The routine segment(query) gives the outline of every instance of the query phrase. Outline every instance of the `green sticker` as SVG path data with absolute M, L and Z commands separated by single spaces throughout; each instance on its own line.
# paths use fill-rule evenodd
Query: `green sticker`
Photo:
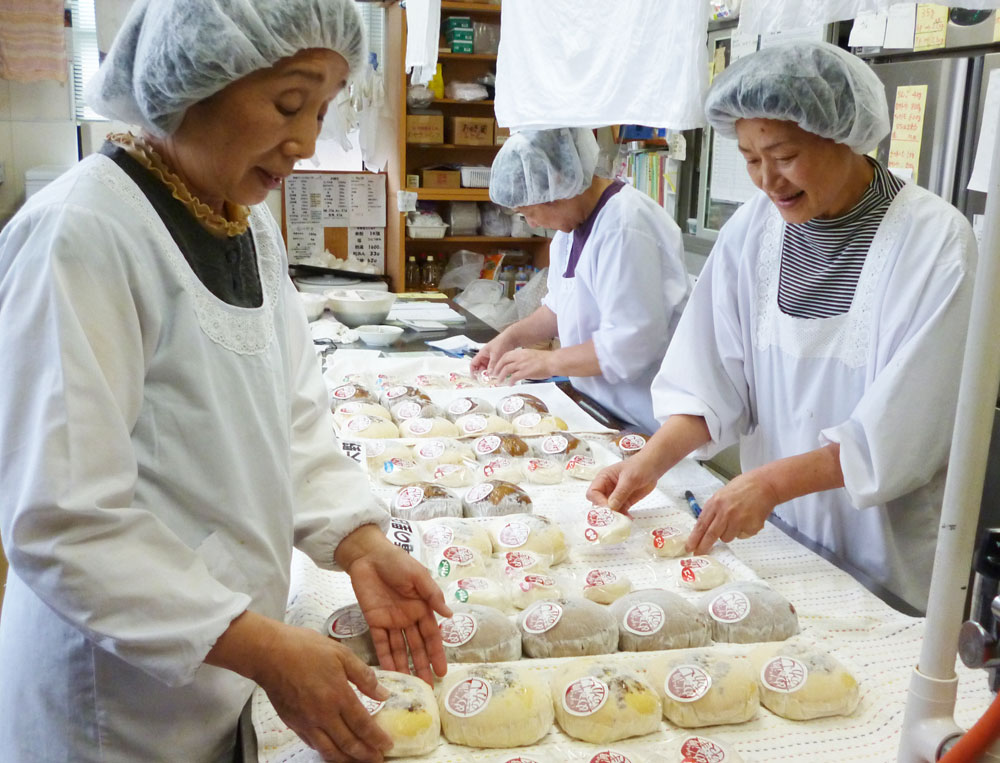
M 450 573 L 451 566 L 449 560 L 442 560 L 438 566 L 438 573 L 439 577 L 445 578 L 449 577 Z
M 467 602 L 469 598 L 469 593 L 464 589 L 459 589 L 455 591 L 455 598 L 459 601 L 463 603 Z

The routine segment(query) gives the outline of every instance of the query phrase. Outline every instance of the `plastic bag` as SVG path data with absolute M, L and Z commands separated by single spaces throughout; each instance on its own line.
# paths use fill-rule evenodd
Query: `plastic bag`
M 541 306 L 542 300 L 548 291 L 547 284 L 547 276 L 548 268 L 546 267 L 535 273 L 523 287 L 515 293 L 514 300 L 518 319 L 526 318 Z
M 499 332 L 516 321 L 518 317 L 517 308 L 514 301 L 503 296 L 503 284 L 497 281 L 478 279 L 471 282 L 467 288 L 454 299 L 456 303 Z
M 484 263 L 484 255 L 466 250 L 460 250 L 453 253 L 450 257 L 444 274 L 439 284 L 439 289 L 456 288 L 462 290 L 469 286 L 473 281 L 478 280 Z
M 488 99 L 488 92 L 486 87 L 478 83 L 472 82 L 451 81 L 446 84 L 445 89 L 446 98 L 463 101 L 476 101 Z
M 407 105 L 416 108 L 426 108 L 431 105 L 435 98 L 433 91 L 425 85 L 416 84 L 410 85 L 407 91 Z
M 505 213 L 500 206 L 489 202 L 482 202 L 480 205 L 480 214 L 481 220 L 480 231 L 481 235 L 488 236 L 506 237 L 511 235 L 511 217 Z

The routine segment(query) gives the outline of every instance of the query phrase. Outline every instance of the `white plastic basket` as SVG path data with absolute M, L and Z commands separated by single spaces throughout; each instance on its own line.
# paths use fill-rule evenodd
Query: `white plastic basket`
M 491 168 L 484 166 L 464 166 L 460 168 L 461 186 L 468 188 L 488 188 L 490 183 L 490 176 Z
M 435 225 L 413 225 L 407 224 L 407 234 L 412 239 L 439 239 L 444 237 L 448 226 L 447 224 Z

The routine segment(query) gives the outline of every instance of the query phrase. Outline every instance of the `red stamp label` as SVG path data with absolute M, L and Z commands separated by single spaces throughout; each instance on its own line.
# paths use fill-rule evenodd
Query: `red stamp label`
M 336 412 L 340 415 L 353 415 L 359 412 L 362 406 L 360 402 L 348 402 L 350 403 L 345 403 L 338 407 Z
M 598 711 L 606 703 L 609 693 L 608 685 L 596 677 L 586 676 L 569 683 L 563 694 L 562 701 L 564 709 L 569 713 L 576 716 L 588 716 Z
M 749 599 L 744 593 L 737 591 L 730 591 L 718 595 L 711 602 L 709 606 L 709 613 L 712 618 L 721 623 L 736 623 L 746 618 L 751 610 L 751 603 Z
M 525 403 L 522 397 L 510 396 L 503 399 L 500 405 L 500 409 L 504 414 L 511 415 L 522 409 Z
M 355 605 L 350 605 L 335 612 L 328 621 L 328 631 L 331 636 L 338 639 L 348 638 L 361 635 L 368 631 L 369 627 L 360 609 Z
M 387 389 L 385 393 L 386 399 L 391 400 L 407 394 L 407 387 L 403 385 L 397 385 Z
M 640 450 L 646 444 L 646 440 L 643 436 L 636 434 L 630 434 L 621 438 L 619 445 L 620 449 L 627 452 L 634 452 Z
M 527 574 L 523 579 L 519 585 L 523 591 L 529 591 L 534 587 L 550 588 L 555 586 L 555 580 L 548 576 L 536 574 Z
M 433 481 L 438 481 L 448 477 L 448 476 L 460 471 L 465 468 L 461 465 L 453 464 L 441 464 L 435 468 L 432 477 Z
M 439 625 L 443 645 L 450 647 L 459 647 L 469 642 L 475 635 L 478 629 L 477 619 L 473 615 L 466 613 L 455 613 L 453 617 L 442 621 Z
M 636 635 L 645 636 L 654 634 L 662 628 L 665 618 L 663 609 L 655 603 L 649 602 L 641 602 L 630 607 L 624 615 L 622 623 L 626 630 Z
M 530 429 L 538 426 L 541 421 L 541 415 L 536 412 L 521 414 L 514 421 L 515 426 Z
M 487 435 L 476 440 L 474 446 L 475 452 L 482 455 L 486 455 L 497 451 L 501 445 L 501 438 L 496 435 Z
M 665 526 L 667 527 L 657 528 L 652 530 L 651 533 L 653 540 L 653 545 L 657 548 L 662 548 L 665 544 L 666 539 L 680 535 L 681 531 L 677 528 L 672 526 Z
M 357 391 L 355 385 L 348 384 L 335 388 L 333 391 L 333 397 L 337 399 L 349 399 L 354 397 Z
M 457 587 L 463 590 L 471 591 L 480 590 L 488 590 L 490 583 L 487 578 L 479 577 L 470 577 L 468 578 L 463 578 L 457 581 Z
M 584 536 L 587 541 L 592 543 L 596 543 L 599 539 L 599 535 L 595 529 L 589 527 L 584 531 Z
M 585 579 L 585 583 L 584 587 L 588 588 L 616 583 L 618 578 L 613 571 L 605 569 L 593 569 L 588 572 Z
M 682 763 L 724 763 L 728 757 L 722 747 L 710 739 L 699 737 L 690 737 L 681 744 Z
M 395 414 L 398 418 L 403 420 L 415 418 L 419 416 L 422 410 L 422 406 L 420 404 L 413 401 L 406 401 L 399 404 L 395 409 Z
M 544 602 L 538 602 L 528 609 L 524 616 L 523 625 L 524 630 L 532 634 L 544 633 L 554 627 L 559 621 L 563 611 L 561 605 L 555 602 Z
M 698 666 L 690 664 L 675 666 L 667 676 L 664 683 L 664 690 L 667 695 L 678 702 L 693 702 L 705 696 L 711 687 L 712 683 L 711 677 L 705 670 Z
M 438 458 L 445 452 L 446 446 L 444 442 L 440 440 L 433 440 L 423 444 L 417 449 L 417 455 L 422 458 L 427 460 Z
M 465 432 L 469 434 L 472 434 L 480 432 L 486 429 L 487 423 L 487 418 L 480 414 L 471 414 L 464 418 L 462 427 Z
M 517 551 L 507 551 L 504 556 L 507 565 L 516 570 L 529 569 L 539 564 L 539 560 L 537 556 L 531 552 Z
M 590 759 L 590 763 L 631 763 L 631 761 L 628 757 L 621 753 L 613 750 L 605 750 L 596 754 Z
M 524 545 L 527 541 L 530 535 L 530 529 L 527 524 L 520 522 L 510 522 L 505 525 L 498 534 L 498 539 L 501 545 L 510 548 L 518 548 Z
M 481 678 L 471 677 L 461 681 L 451 688 L 446 697 L 445 706 L 450 713 L 459 717 L 471 717 L 483 711 L 487 706 L 490 700 L 492 692 L 490 683 Z
M 433 421 L 426 418 L 410 418 L 408 428 L 414 434 L 426 434 L 430 432 L 433 426 Z
M 543 440 L 541 447 L 542 451 L 548 454 L 556 454 L 565 452 L 568 448 L 569 442 L 567 438 L 561 435 L 551 435 Z
M 585 456 L 573 456 L 566 462 L 566 469 L 570 471 L 581 469 L 596 467 L 596 462 L 593 458 Z
M 395 499 L 395 505 L 397 509 L 404 510 L 408 510 L 412 509 L 421 503 L 424 498 L 424 491 L 422 487 L 418 486 L 407 486 L 398 492 Z
M 804 664 L 793 658 L 785 656 L 778 656 L 768 661 L 761 670 L 761 681 L 768 688 L 781 693 L 792 693 L 802 688 L 808 677 L 808 671 Z
M 371 426 L 372 420 L 370 417 L 362 415 L 350 419 L 347 423 L 347 428 L 352 431 L 359 432 L 363 431 Z
M 593 527 L 606 527 L 612 524 L 614 520 L 614 512 L 610 509 L 606 507 L 595 507 L 590 510 L 587 515 L 587 524 Z
M 473 563 L 475 556 L 474 551 L 467 547 L 454 545 L 446 547 L 442 553 L 443 557 L 454 564 L 463 566 Z
M 482 483 L 473 487 L 466 493 L 465 500 L 469 503 L 475 503 L 484 499 L 491 494 L 494 488 L 494 485 L 490 483 Z
M 468 398 L 460 398 L 451 402 L 447 409 L 448 412 L 454 415 L 461 415 L 467 413 L 474 407 L 473 401 Z
M 444 525 L 437 525 L 426 530 L 422 537 L 424 545 L 429 548 L 434 549 L 443 548 L 451 543 L 454 538 L 454 532 L 452 528 Z
M 534 472 L 540 469 L 550 468 L 554 468 L 555 464 L 549 460 L 541 459 L 528 459 L 527 466 L 528 471 Z

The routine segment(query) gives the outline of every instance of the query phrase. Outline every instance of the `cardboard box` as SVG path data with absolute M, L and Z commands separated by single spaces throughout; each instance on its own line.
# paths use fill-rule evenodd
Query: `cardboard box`
M 449 43 L 453 43 L 457 41 L 474 43 L 474 33 L 472 29 L 450 29 L 445 34 L 446 39 Z
M 510 128 L 501 128 L 495 120 L 494 122 L 494 141 L 495 145 L 502 145 L 510 135 Z
M 406 121 L 406 143 L 435 144 L 444 143 L 444 114 L 422 113 L 407 114 Z
M 446 33 L 451 30 L 456 29 L 463 29 L 472 30 L 473 28 L 471 16 L 447 16 L 443 22 L 444 28 Z
M 494 119 L 490 117 L 480 117 L 450 116 L 447 123 L 447 131 L 448 143 L 456 145 L 493 145 L 493 137 Z
M 447 170 L 432 168 L 421 170 L 421 179 L 423 188 L 461 188 L 461 175 L 459 171 L 455 170 Z
M 451 42 L 451 53 L 472 54 L 474 51 L 474 42 L 459 41 L 455 41 Z

